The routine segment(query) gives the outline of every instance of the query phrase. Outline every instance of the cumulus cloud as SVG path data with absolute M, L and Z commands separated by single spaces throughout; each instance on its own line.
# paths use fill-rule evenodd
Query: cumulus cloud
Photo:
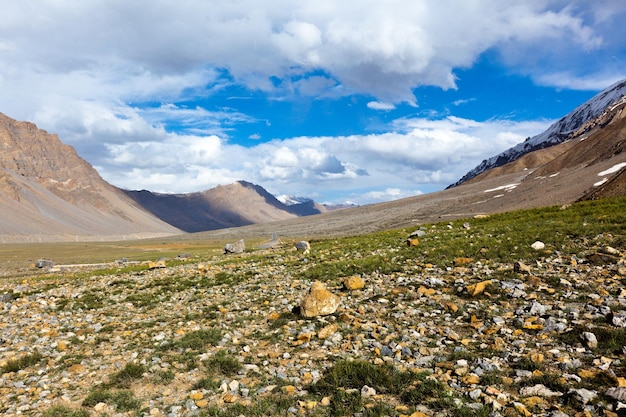
M 343 189 L 362 190 L 361 196 L 351 194 L 350 199 L 361 204 L 399 198 L 439 189 L 457 180 L 478 162 L 522 141 L 528 136 L 544 130 L 549 122 L 475 121 L 451 117 L 437 120 L 423 119 L 403 119 L 396 122 L 394 133 L 389 133 L 335 137 L 295 137 L 243 147 L 227 143 L 216 136 L 202 136 L 171 134 L 154 127 L 154 136 L 159 140 L 108 144 L 97 168 L 107 180 L 125 188 L 183 193 L 208 188 L 246 178 L 276 192 L 301 195 L 327 193 Z M 131 171 L 119 168 L 133 166 Z
M 305 97 L 318 100 L 357 95 L 368 97 L 368 107 L 383 117 L 402 103 L 416 105 L 415 88 L 427 85 L 449 90 L 457 87 L 456 70 L 470 67 L 487 50 L 516 72 L 532 77 L 540 84 L 568 88 L 595 89 L 623 73 L 622 61 L 593 60 L 595 51 L 623 52 L 625 6 L 610 0 L 596 2 L 551 0 L 523 1 L 392 0 L 388 1 L 282 0 L 225 2 L 216 0 L 182 0 L 175 3 L 161 0 L 59 1 L 36 2 L 6 2 L 0 18 L 0 110 L 15 118 L 34 121 L 72 145 L 110 181 L 118 186 L 178 192 L 192 191 L 244 178 L 289 194 L 322 184 L 327 190 L 377 188 L 390 196 L 397 190 L 412 190 L 450 184 L 480 161 L 539 131 L 544 122 L 526 123 L 495 121 L 477 122 L 460 118 L 430 119 L 407 118 L 394 122 L 385 133 L 337 136 L 304 136 L 264 142 L 258 132 L 248 132 L 245 136 L 255 140 L 252 147 L 241 147 L 229 141 L 232 131 L 239 126 L 259 122 L 244 110 L 181 104 L 195 100 L 207 102 L 220 91 L 235 86 L 246 92 L 263 92 L 276 101 Z

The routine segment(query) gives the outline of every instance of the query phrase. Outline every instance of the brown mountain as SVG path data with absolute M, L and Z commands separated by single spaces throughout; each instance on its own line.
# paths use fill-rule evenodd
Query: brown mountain
M 352 235 L 403 227 L 415 228 L 419 224 L 522 209 L 551 206 L 564 206 L 582 200 L 626 195 L 626 96 L 608 106 L 598 115 L 590 119 L 568 134 L 562 143 L 527 153 L 503 165 L 485 171 L 473 178 L 453 187 L 438 192 L 382 203 L 329 212 L 315 216 L 291 219 L 272 224 L 258 224 L 235 229 L 218 230 L 201 234 L 205 238 L 235 238 L 268 236 L 275 231 L 282 236 L 307 237 L 323 237 Z
M 288 206 L 282 203 L 260 186 L 243 181 L 239 181 L 229 185 L 220 186 L 201 192 L 182 194 L 160 194 L 147 191 L 125 191 L 126 194 L 145 209 L 164 221 L 182 230 L 189 232 L 194 232 L 228 228 L 260 223 L 265 223 L 293 218 L 300 216 L 315 214 L 325 211 L 324 207 L 311 202 Z
M 38 128 L 32 123 L 16 121 L 0 113 L 0 222 L 0 242 L 116 239 L 171 235 L 182 232 L 143 210 L 122 192 L 102 179 L 92 166 L 78 156 L 72 147 L 61 143 L 58 137 Z

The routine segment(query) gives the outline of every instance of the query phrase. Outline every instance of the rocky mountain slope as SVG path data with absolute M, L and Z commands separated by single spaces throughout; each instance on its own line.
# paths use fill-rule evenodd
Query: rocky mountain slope
M 283 220 L 306 215 L 317 214 L 325 211 L 324 207 L 310 200 L 296 204 L 288 205 L 284 204 L 260 186 L 242 180 L 233 184 L 217 187 L 201 192 L 182 194 L 160 194 L 147 191 L 124 191 L 127 195 L 145 209 L 164 221 L 186 232 L 195 232 L 227 228 Z
M 179 230 L 163 222 L 139 207 L 119 190 L 104 181 L 91 165 L 78 156 L 72 147 L 62 144 L 58 137 L 39 129 L 32 123 L 16 121 L 0 113 L 0 237 L 1 242 L 21 241 L 88 240 L 136 238 L 177 234 Z
M 603 112 L 610 110 L 611 106 L 620 101 L 626 93 L 626 80 L 622 80 L 603 91 L 587 102 L 581 105 L 552 125 L 544 132 L 531 138 L 495 156 L 483 161 L 454 184 L 451 187 L 464 183 L 486 171 L 505 165 L 518 159 L 527 154 L 562 143 L 570 139 L 572 134 L 577 131 L 591 120 L 601 116 Z

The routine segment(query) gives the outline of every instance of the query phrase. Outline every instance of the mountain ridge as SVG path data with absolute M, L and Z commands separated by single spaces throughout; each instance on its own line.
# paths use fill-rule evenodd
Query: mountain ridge
M 180 233 L 179 230 L 149 214 L 139 207 L 116 188 L 104 181 L 91 165 L 78 156 L 74 148 L 61 142 L 58 136 L 37 128 L 33 123 L 16 121 L 0 113 L 0 194 L 0 241 L 79 240 L 89 239 L 98 240 L 113 237 L 117 239 L 162 236 Z
M 484 160 L 455 183 L 451 184 L 448 188 L 454 187 L 468 181 L 486 171 L 502 166 L 518 159 L 526 154 L 562 143 L 574 132 L 584 126 L 586 122 L 599 116 L 611 105 L 623 99 L 626 94 L 626 79 L 615 83 L 575 109 L 551 125 L 547 130 L 524 141 L 490 158 Z
M 243 180 L 231 184 L 219 186 L 199 192 L 180 194 L 162 194 L 145 191 L 123 190 L 125 194 L 131 198 L 145 209 L 166 222 L 189 233 L 283 220 L 299 216 L 304 216 L 322 213 L 326 209 L 311 200 L 297 204 L 285 205 L 262 187 Z

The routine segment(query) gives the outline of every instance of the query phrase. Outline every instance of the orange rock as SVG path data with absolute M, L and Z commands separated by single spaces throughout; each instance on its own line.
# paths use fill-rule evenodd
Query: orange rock
M 296 391 L 296 389 L 295 387 L 291 385 L 286 385 L 288 386 L 283 386 L 281 389 L 284 394 L 292 396 L 295 395 Z
M 335 323 L 328 325 L 318 331 L 317 336 L 320 339 L 325 339 L 332 335 L 333 334 L 338 330 L 338 326 Z
M 365 284 L 364 280 L 359 276 L 354 275 L 356 276 L 353 276 L 347 277 L 343 279 L 343 284 L 346 289 L 351 290 L 358 290 L 364 288 Z
M 432 288 L 427 288 L 423 286 L 420 286 L 417 291 L 418 296 L 431 296 L 435 294 L 436 292 L 436 290 Z
M 203 398 L 203 394 L 200 392 L 194 392 L 189 395 L 189 397 L 190 399 L 195 400 L 201 400 Z
M 475 296 L 479 295 L 484 292 L 486 287 L 492 283 L 492 280 L 488 280 L 480 282 L 479 283 L 467 286 L 466 288 L 470 295 Z
M 411 238 L 407 239 L 407 246 L 411 247 L 418 246 L 419 244 L 419 240 L 416 238 Z
M 453 262 L 455 266 L 466 265 L 471 263 L 474 261 L 473 258 L 463 257 L 458 257 L 454 259 Z
M 225 403 L 235 403 L 237 400 L 237 396 L 230 393 L 225 393 L 222 398 Z
M 339 306 L 340 302 L 340 297 L 327 290 L 324 284 L 316 280 L 312 285 L 309 291 L 302 300 L 300 306 L 300 314 L 306 317 L 313 317 L 333 314 Z

